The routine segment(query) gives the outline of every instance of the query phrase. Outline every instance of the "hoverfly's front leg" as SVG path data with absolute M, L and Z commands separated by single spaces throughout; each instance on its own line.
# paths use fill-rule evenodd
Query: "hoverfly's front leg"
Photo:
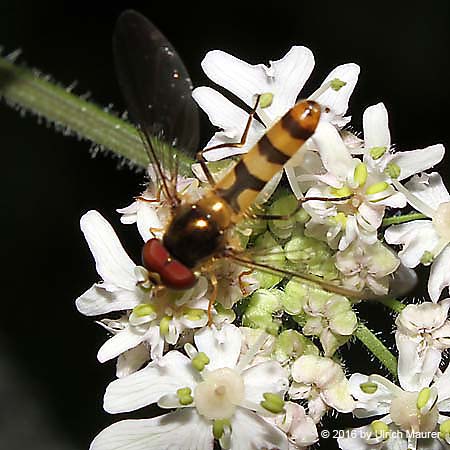
M 301 208 L 304 203 L 308 201 L 327 201 L 329 202 L 346 201 L 350 199 L 354 196 L 350 195 L 348 196 L 331 198 L 333 197 L 307 197 L 298 199 L 298 203 L 295 209 L 291 213 L 283 215 L 259 214 L 254 214 L 253 218 L 257 219 L 266 220 L 287 220 L 293 217 Z
M 211 186 L 215 186 L 215 182 L 212 175 L 207 166 L 203 154 L 208 151 L 223 148 L 240 148 L 244 146 L 247 140 L 250 128 L 258 107 L 261 95 L 257 95 L 257 98 L 254 106 L 250 112 L 247 121 L 244 131 L 239 142 L 233 143 L 229 143 L 219 144 L 214 146 L 208 147 L 198 152 L 196 156 L 208 181 Z
M 211 326 L 213 322 L 212 312 L 212 308 L 216 300 L 218 292 L 218 282 L 217 278 L 215 274 L 211 272 L 209 275 L 209 278 L 213 288 L 213 290 L 209 299 L 208 307 L 207 311 L 208 317 L 208 326 Z

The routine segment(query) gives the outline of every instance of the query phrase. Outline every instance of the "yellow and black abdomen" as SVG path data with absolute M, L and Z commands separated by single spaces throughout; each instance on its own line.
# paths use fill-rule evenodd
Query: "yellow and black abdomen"
M 236 213 L 241 213 L 251 206 L 258 194 L 272 177 L 278 173 L 288 161 L 314 132 L 320 119 L 320 107 L 315 101 L 301 101 L 291 109 L 276 123 L 266 133 L 250 151 L 244 155 L 241 159 L 214 187 L 215 194 L 224 199 Z

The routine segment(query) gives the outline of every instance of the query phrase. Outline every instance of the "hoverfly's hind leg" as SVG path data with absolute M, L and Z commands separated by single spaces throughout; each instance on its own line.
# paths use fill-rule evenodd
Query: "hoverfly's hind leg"
M 291 218 L 301 209 L 303 204 L 308 201 L 327 201 L 331 202 L 344 201 L 351 199 L 353 195 L 342 197 L 338 197 L 332 198 L 334 197 L 306 197 L 298 199 L 298 203 L 295 209 L 291 213 L 283 215 L 259 214 L 255 214 L 252 216 L 254 219 L 269 220 L 287 220 Z
M 247 140 L 250 128 L 258 107 L 261 95 L 257 95 L 257 98 L 254 106 L 250 112 L 247 121 L 244 131 L 239 142 L 233 143 L 229 143 L 219 144 L 214 146 L 208 147 L 198 152 L 196 156 L 209 183 L 213 187 L 215 184 L 213 177 L 207 166 L 206 161 L 203 155 L 206 152 L 222 148 L 240 148 L 244 146 Z
M 208 317 L 208 321 L 207 326 L 211 326 L 213 322 L 212 309 L 217 297 L 218 291 L 218 282 L 217 278 L 214 273 L 210 273 L 209 276 L 210 281 L 213 288 L 211 295 L 209 299 L 208 307 L 207 311 Z

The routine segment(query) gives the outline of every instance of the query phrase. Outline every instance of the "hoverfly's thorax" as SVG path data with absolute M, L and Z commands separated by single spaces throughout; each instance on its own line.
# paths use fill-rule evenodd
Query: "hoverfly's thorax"
M 215 220 L 204 200 L 198 204 L 188 205 L 183 205 L 178 208 L 167 229 L 163 239 L 164 246 L 173 257 L 180 261 L 189 268 L 194 268 L 203 261 L 215 255 L 223 249 L 225 244 L 224 235 L 224 229 L 219 222 Z

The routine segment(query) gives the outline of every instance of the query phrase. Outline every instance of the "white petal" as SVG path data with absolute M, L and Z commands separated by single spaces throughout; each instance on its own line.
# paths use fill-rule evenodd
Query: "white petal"
M 105 283 L 114 287 L 125 289 L 134 289 L 136 282 L 134 274 L 134 269 L 135 265 L 126 253 L 111 225 L 96 211 L 92 210 L 82 216 L 80 223 L 81 227 L 95 260 L 98 274 L 101 276 Z
M 137 224 L 138 230 L 141 236 L 145 242 L 154 237 L 150 230 L 153 229 L 157 229 L 163 227 L 155 209 L 150 203 L 140 201 L 141 204 L 138 206 L 137 213 Z
M 147 346 L 143 344 L 141 344 L 121 354 L 118 358 L 116 368 L 116 377 L 121 378 L 127 376 L 135 372 L 141 368 L 150 358 L 149 350 Z
M 425 220 L 419 220 L 399 225 L 394 225 L 388 228 L 385 232 L 386 243 L 398 245 L 403 245 L 403 248 L 398 255 L 405 266 L 411 268 L 416 267 L 419 263 L 425 251 L 431 251 L 439 241 L 439 237 L 437 234 L 431 221 Z
M 347 84 L 337 91 L 329 89 L 316 99 L 320 104 L 329 108 L 335 115 L 342 116 L 347 112 L 349 99 L 356 85 L 360 71 L 360 67 L 356 64 L 352 63 L 348 63 L 336 67 L 336 68 L 331 71 L 322 84 L 322 86 L 329 81 L 336 79 L 336 78 L 347 83 Z
M 232 103 L 228 99 L 218 92 L 208 87 L 199 87 L 194 90 L 192 95 L 195 100 L 208 116 L 211 123 L 224 131 L 216 133 L 213 138 L 209 141 L 205 148 L 226 143 L 235 143 L 240 141 L 248 119 L 248 113 Z M 208 151 L 204 155 L 207 160 L 213 161 L 238 154 L 246 153 L 265 132 L 264 126 L 254 119 L 248 135 L 245 145 L 240 148 L 227 148 Z
M 117 413 L 135 410 L 151 404 L 155 403 L 164 395 L 175 393 L 179 388 L 188 387 L 193 390 L 196 384 L 195 373 L 189 358 L 177 351 L 171 351 L 164 356 L 158 361 L 153 361 L 144 368 L 133 374 L 128 376 L 114 381 L 107 387 L 104 399 L 104 410 L 110 413 Z
M 288 450 L 288 442 L 285 434 L 276 427 L 264 420 L 255 413 L 239 407 L 238 406 L 232 419 L 231 450 L 270 449 Z
M 113 292 L 109 292 L 100 285 L 96 284 L 76 299 L 76 306 L 79 312 L 88 316 L 94 316 L 104 314 L 113 311 L 120 311 L 134 308 L 136 306 L 144 301 L 146 296 L 145 291 L 136 286 L 133 290 L 117 290 Z
M 114 424 L 102 431 L 94 440 L 90 446 L 90 450 L 170 450 L 179 449 L 182 442 L 182 450 L 212 450 L 214 445 L 211 423 L 205 420 L 196 413 L 195 409 L 183 409 L 172 413 L 150 419 L 132 420 L 125 420 Z
M 194 337 L 195 343 L 198 351 L 206 354 L 210 360 L 207 366 L 208 371 L 212 371 L 216 369 L 226 367 L 235 369 L 241 348 L 241 334 L 238 328 L 233 325 L 228 324 L 224 324 L 220 330 L 213 327 L 206 327 L 199 331 Z
M 438 256 L 433 263 L 431 267 L 428 284 L 428 291 L 431 299 L 434 303 L 438 301 L 442 291 L 446 287 L 450 287 L 450 245 L 448 245 Z
M 445 186 L 440 175 L 435 172 L 429 175 L 427 174 L 422 174 L 422 176 L 414 176 L 405 186 L 410 192 L 412 194 L 420 200 L 431 209 L 436 210 L 441 203 L 448 202 L 450 201 L 450 195 Z M 411 205 L 425 214 L 428 215 L 427 211 L 422 211 L 414 205 Z
M 349 151 L 345 145 L 335 127 L 329 123 L 325 122 L 320 122 L 313 137 L 314 142 L 318 145 L 319 151 L 324 165 L 327 170 L 343 182 L 345 182 L 349 176 L 353 174 L 355 163 Z
M 330 406 L 339 412 L 347 413 L 353 411 L 356 405 L 353 399 L 350 394 L 349 388 L 349 384 L 347 379 L 343 378 L 340 382 L 334 384 L 330 387 L 322 391 L 321 395 L 326 404 Z
M 211 51 L 205 57 L 202 63 L 202 68 L 210 79 L 234 94 L 250 106 L 254 105 L 256 95 L 269 92 L 274 94 L 272 105 L 264 109 L 264 113 L 272 120 L 284 114 L 289 108 L 293 106 L 298 95 L 313 69 L 314 59 L 310 50 L 304 47 L 292 47 L 290 51 L 280 60 L 272 62 L 270 69 L 263 65 L 251 65 L 222 51 Z
M 419 353 L 419 343 L 402 333 L 396 332 L 396 343 L 399 351 L 398 368 L 398 376 L 400 384 L 404 390 L 413 392 L 429 386 L 439 366 L 441 358 L 441 351 L 430 347 L 424 350 Z
M 365 146 L 368 150 L 373 147 L 386 147 L 388 150 L 390 146 L 390 135 L 388 121 L 388 114 L 384 104 L 382 102 L 369 107 L 364 111 L 363 118 L 363 125 Z
M 260 402 L 264 400 L 263 393 L 270 393 L 277 394 L 283 397 L 288 385 L 288 379 L 285 371 L 277 361 L 267 361 L 251 367 L 242 372 L 245 388 L 245 398 L 240 405 L 250 409 L 257 410 L 260 406 Z
M 97 354 L 97 359 L 102 363 L 116 357 L 122 353 L 135 347 L 141 343 L 144 339 L 145 334 L 139 332 L 131 327 L 128 327 L 123 330 L 119 332 L 109 339 L 102 345 Z
M 450 365 L 448 365 L 446 369 L 442 374 L 435 382 L 434 385 L 438 392 L 438 403 L 445 402 L 445 410 L 440 404 L 438 409 L 442 412 L 449 412 L 450 410 Z
M 432 168 L 442 160 L 444 156 L 445 150 L 444 146 L 441 143 L 421 149 L 404 152 L 399 152 L 394 155 L 392 162 L 398 165 L 401 169 L 400 175 L 398 179 L 402 180 L 422 171 Z

